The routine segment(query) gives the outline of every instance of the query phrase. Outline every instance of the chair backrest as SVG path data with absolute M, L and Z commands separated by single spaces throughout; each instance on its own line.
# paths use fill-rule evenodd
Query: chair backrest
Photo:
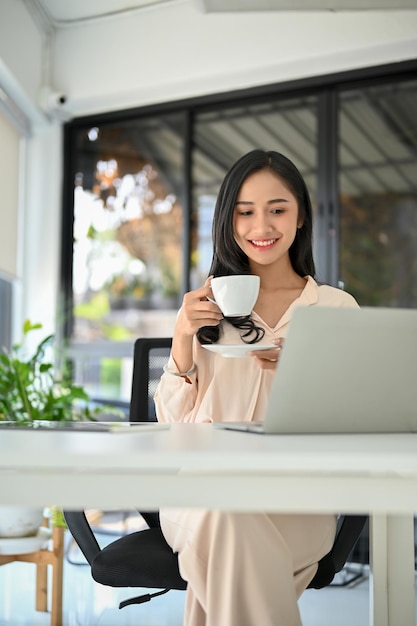
M 153 397 L 160 378 L 163 372 L 163 367 L 167 363 L 172 343 L 172 337 L 161 338 L 138 338 L 134 344 L 133 363 L 132 387 L 129 417 L 129 421 L 156 421 L 156 415 Z

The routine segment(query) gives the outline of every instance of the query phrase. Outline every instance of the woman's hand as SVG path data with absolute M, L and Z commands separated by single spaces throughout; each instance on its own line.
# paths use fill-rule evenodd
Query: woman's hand
M 256 358 L 259 365 L 261 369 L 270 370 L 275 370 L 279 361 L 280 356 L 284 343 L 284 338 L 274 339 L 273 342 L 278 347 L 265 350 L 255 350 L 250 353 L 251 357 Z
M 213 296 L 210 286 L 211 277 L 209 277 L 203 287 L 189 292 L 184 295 L 182 306 L 178 314 L 174 330 L 171 354 L 180 372 L 187 372 L 192 367 L 193 363 L 192 344 L 194 336 L 201 327 L 206 326 L 217 326 L 220 322 L 223 316 L 218 306 L 206 299 Z
M 182 306 L 179 312 L 175 330 L 183 336 L 193 336 L 201 327 L 208 326 L 217 326 L 220 322 L 223 316 L 218 306 L 206 298 L 213 298 L 210 286 L 211 277 L 209 277 L 204 286 L 195 290 L 189 292 L 184 295 Z

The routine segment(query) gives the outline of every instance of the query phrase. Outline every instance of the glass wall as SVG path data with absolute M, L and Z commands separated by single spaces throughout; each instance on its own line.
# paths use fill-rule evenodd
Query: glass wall
M 75 133 L 74 152 L 74 180 L 72 283 L 72 350 L 76 352 L 75 374 L 92 395 L 127 401 L 130 395 L 132 341 L 138 336 L 165 336 L 171 334 L 179 302 L 183 272 L 183 198 L 184 143 L 183 114 L 173 114 L 113 123 L 80 126 Z
M 73 339 L 92 342 L 99 339 L 126 340 L 142 335 L 160 335 L 166 332 L 164 311 L 178 308 L 182 272 L 182 253 L 183 211 L 182 207 L 183 141 L 182 116 L 172 115 L 112 124 L 85 127 L 77 131 L 76 158 L 76 170 L 74 180 L 73 313 Z M 158 315 L 149 312 L 157 309 Z
M 362 305 L 408 307 L 417 307 L 417 81 L 398 82 L 392 84 L 349 90 L 340 94 L 339 122 L 340 202 L 340 276 L 346 287 Z
M 317 192 L 317 141 L 318 133 L 317 96 L 285 98 L 264 103 L 228 108 L 202 113 L 195 116 L 193 131 L 192 165 L 191 240 L 191 287 L 195 288 L 202 285 L 207 277 L 212 255 L 211 230 L 215 203 L 219 187 L 226 172 L 239 157 L 252 149 L 259 148 L 278 151 L 284 154 L 296 163 L 308 184 L 314 206 Z

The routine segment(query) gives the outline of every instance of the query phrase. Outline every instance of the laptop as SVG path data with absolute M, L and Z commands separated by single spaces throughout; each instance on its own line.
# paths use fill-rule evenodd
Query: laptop
M 273 381 L 266 413 L 263 423 L 245 422 L 228 422 L 216 423 L 219 427 L 236 430 L 272 434 L 408 433 L 417 432 L 417 310 L 393 308 L 359 308 L 301 307 L 295 311 Z

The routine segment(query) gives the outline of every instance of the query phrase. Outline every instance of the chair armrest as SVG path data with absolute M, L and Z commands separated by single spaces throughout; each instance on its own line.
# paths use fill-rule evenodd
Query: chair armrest
M 344 566 L 357 541 L 368 518 L 367 516 L 353 515 L 340 516 L 336 536 L 333 546 L 330 552 L 320 559 L 316 573 L 307 588 L 314 588 L 319 589 L 329 585 L 332 581 L 336 573 L 340 572 Z
M 66 523 L 71 534 L 90 565 L 95 557 L 101 550 L 84 512 L 85 511 L 70 511 L 64 510 L 63 512 Z
M 335 567 L 335 572 L 341 571 L 356 543 L 363 529 L 368 518 L 366 515 L 349 515 L 344 517 L 343 521 L 336 537 L 334 545 L 331 552 Z
M 149 512 L 138 511 L 139 513 L 143 518 L 149 527 L 150 528 L 160 528 L 159 511 L 151 512 L 147 511 Z

